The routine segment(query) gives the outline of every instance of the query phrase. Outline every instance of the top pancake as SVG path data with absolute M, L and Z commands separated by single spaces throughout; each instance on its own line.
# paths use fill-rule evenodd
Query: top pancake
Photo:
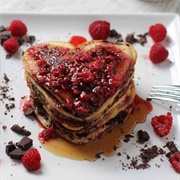
M 131 75 L 137 58 L 137 54 L 133 46 L 125 42 L 114 43 L 98 40 L 93 40 L 82 44 L 75 48 L 71 43 L 55 41 L 46 42 L 30 48 L 24 53 L 23 60 L 24 67 L 27 72 L 37 83 L 55 96 L 62 105 L 63 107 L 68 109 L 77 116 L 82 117 L 87 117 L 96 112 L 100 108 L 119 90 L 123 88 L 123 84 L 127 81 Z

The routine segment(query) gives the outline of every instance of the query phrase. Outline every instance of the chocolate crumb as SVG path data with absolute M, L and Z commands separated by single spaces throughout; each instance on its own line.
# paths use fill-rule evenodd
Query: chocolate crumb
M 153 159 L 159 155 L 165 154 L 166 152 L 160 148 L 159 148 L 155 145 L 151 147 L 146 149 L 144 148 L 143 147 L 140 151 L 142 152 L 139 157 L 141 157 L 142 161 L 143 162 L 147 163 L 148 162 L 152 159 Z
M 25 126 L 21 127 L 20 126 L 16 124 L 12 126 L 11 129 L 13 131 L 19 134 L 27 136 L 31 135 L 31 132 L 23 128 L 26 128 L 24 127 Z
M 129 140 L 135 136 L 129 134 L 125 135 L 125 136 L 123 140 L 125 143 L 129 143 L 127 142 L 131 141 Z
M 146 42 L 147 44 L 147 37 L 148 33 L 146 32 L 147 33 L 137 35 L 139 38 L 139 42 L 143 47 Z
M 7 128 L 8 127 L 4 125 L 3 124 L 2 129 L 6 130 Z

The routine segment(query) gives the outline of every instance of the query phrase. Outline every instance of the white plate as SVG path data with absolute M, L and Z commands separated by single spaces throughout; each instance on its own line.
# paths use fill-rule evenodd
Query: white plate
M 179 147 L 180 125 L 180 116 L 178 111 L 176 111 L 177 105 L 173 104 L 171 110 L 174 120 L 172 129 L 169 135 L 163 138 L 159 138 L 154 132 L 150 124 L 151 117 L 157 115 L 164 114 L 168 111 L 171 104 L 158 102 L 152 102 L 153 107 L 153 111 L 149 114 L 145 123 L 137 125 L 134 131 L 135 137 L 128 143 L 123 143 L 122 147 L 116 151 L 121 152 L 123 156 L 102 157 L 95 162 L 79 161 L 56 156 L 42 148 L 40 143 L 37 138 L 39 131 L 39 127 L 36 122 L 24 117 L 22 113 L 19 109 L 19 104 L 21 97 L 27 94 L 27 88 L 22 75 L 23 71 L 20 57 L 20 53 L 9 59 L 5 59 L 5 53 L 2 47 L 0 47 L 1 56 L 0 63 L 1 70 L 0 83 L 3 81 L 3 75 L 5 72 L 10 79 L 9 84 L 11 88 L 9 94 L 15 96 L 16 100 L 16 108 L 12 109 L 7 115 L 4 115 L 5 108 L 3 103 L 1 103 L 1 116 L 0 121 L 1 125 L 7 126 L 7 130 L 0 129 L 1 135 L 0 143 L 1 151 L 0 164 L 2 180 L 13 179 L 19 179 L 26 178 L 27 180 L 34 179 L 74 179 L 86 179 L 95 180 L 100 178 L 105 180 L 108 179 L 140 179 L 144 177 L 148 180 L 161 178 L 165 180 L 174 179 L 178 179 L 179 175 L 174 170 L 169 163 L 167 158 L 163 156 L 162 158 L 164 162 L 160 161 L 161 156 L 156 158 L 150 162 L 151 168 L 144 170 L 138 170 L 128 169 L 122 170 L 122 165 L 121 160 L 125 163 L 129 163 L 124 152 L 126 151 L 131 157 L 139 154 L 139 150 L 145 145 L 135 144 L 137 139 L 136 134 L 139 129 L 147 130 L 151 137 L 148 146 L 156 145 L 161 148 L 167 141 L 173 140 Z M 167 39 L 163 42 L 169 51 L 169 60 L 157 65 L 152 64 L 148 58 L 148 52 L 153 43 L 148 36 L 148 43 L 144 46 L 137 44 L 134 45 L 138 53 L 138 57 L 135 74 L 135 80 L 137 87 L 137 92 L 142 98 L 146 99 L 150 90 L 152 85 L 175 84 L 180 84 L 180 75 L 176 72 L 180 72 L 179 41 L 179 17 L 175 14 L 141 14 L 93 15 L 69 15 L 47 14 L 40 15 L 36 14 L 1 14 L 0 24 L 8 26 L 11 21 L 15 19 L 20 19 L 25 22 L 28 28 L 28 34 L 36 36 L 37 43 L 49 40 L 59 40 L 68 41 L 72 35 L 80 35 L 85 37 L 89 40 L 91 39 L 88 33 L 88 26 L 93 21 L 101 19 L 111 22 L 111 29 L 117 29 L 124 37 L 130 33 L 141 34 L 147 32 L 150 25 L 157 23 L 163 23 L 167 28 Z M 42 158 L 42 169 L 36 172 L 30 173 L 24 168 L 22 164 L 9 158 L 5 153 L 5 145 L 10 141 L 19 142 L 20 136 L 11 131 L 10 128 L 15 123 L 25 127 L 32 132 L 31 138 L 34 140 L 34 146 L 40 151 Z M 24 45 L 21 49 L 21 51 L 25 50 L 28 46 Z M 161 165 L 159 169 L 155 164 Z

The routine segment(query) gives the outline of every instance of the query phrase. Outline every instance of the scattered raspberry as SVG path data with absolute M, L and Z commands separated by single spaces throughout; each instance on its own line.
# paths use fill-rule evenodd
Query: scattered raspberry
M 92 38 L 96 40 L 103 39 L 101 40 L 106 40 L 110 34 L 110 23 L 106 21 L 102 21 L 100 20 L 98 21 L 94 21 L 94 22 L 90 24 L 89 28 L 89 32 Z
M 17 52 L 19 47 L 19 45 L 18 40 L 14 37 L 10 37 L 12 38 L 7 39 L 3 44 L 4 49 L 8 52 L 13 54 Z
M 157 43 L 153 45 L 150 50 L 149 57 L 152 62 L 156 64 L 162 62 L 166 60 L 169 54 L 168 50 L 161 44 Z
M 44 143 L 46 141 L 50 141 L 48 140 L 56 138 L 53 126 L 51 126 L 51 127 L 43 129 L 39 134 L 39 138 L 42 143 Z
M 149 34 L 154 41 L 157 42 L 161 42 L 166 36 L 167 31 L 164 25 L 163 25 L 159 23 L 151 26 L 150 26 L 149 30 Z
M 151 123 L 155 131 L 158 135 L 162 137 L 167 135 L 169 133 L 172 126 L 172 121 L 173 119 L 170 112 L 168 112 L 167 115 L 162 115 L 153 117 L 151 121 Z
M 27 28 L 25 24 L 20 20 L 14 20 L 14 22 L 13 20 L 8 28 L 9 31 L 11 31 L 12 36 L 19 37 L 20 37 L 24 36 L 27 32 Z
M 176 154 L 172 154 L 169 159 L 169 161 L 173 167 L 176 171 L 176 172 L 180 173 L 180 153 L 174 153 Z
M 83 43 L 87 41 L 84 37 L 80 36 L 72 36 L 69 42 L 75 46 L 79 46 L 78 45 Z
M 24 154 L 21 160 L 23 164 L 27 170 L 32 171 L 38 170 L 41 166 L 40 162 L 41 158 L 41 157 L 37 149 L 32 149 L 28 151 L 24 153 Z

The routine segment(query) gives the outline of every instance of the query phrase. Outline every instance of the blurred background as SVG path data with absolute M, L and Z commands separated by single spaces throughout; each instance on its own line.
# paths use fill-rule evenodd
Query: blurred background
M 162 12 L 171 12 L 180 14 L 180 0 L 49 0 L 8 0 L 10 1 L 4 0 L 0 0 L 0 12 L 12 12 L 41 13 L 95 13 L 139 13 Z

